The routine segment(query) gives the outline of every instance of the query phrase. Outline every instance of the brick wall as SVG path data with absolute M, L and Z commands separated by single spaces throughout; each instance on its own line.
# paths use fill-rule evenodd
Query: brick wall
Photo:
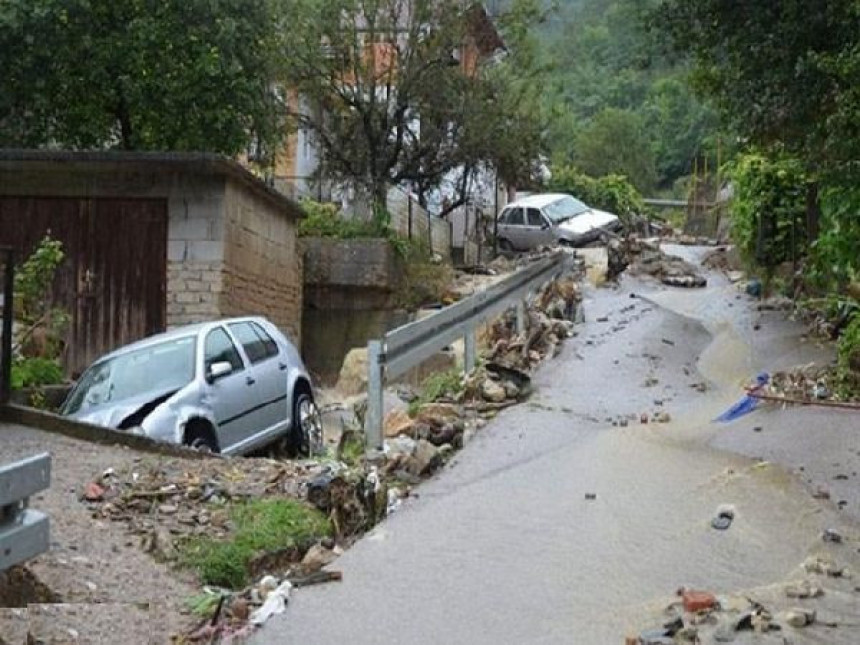
M 293 219 L 257 196 L 228 181 L 225 194 L 225 210 L 223 276 L 220 295 L 220 308 L 223 315 L 262 315 L 268 318 L 290 337 L 295 344 L 300 345 L 302 304 L 302 264 L 296 243 L 297 226 Z

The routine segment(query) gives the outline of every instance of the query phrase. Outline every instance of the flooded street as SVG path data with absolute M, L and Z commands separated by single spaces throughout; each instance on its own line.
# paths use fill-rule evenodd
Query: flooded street
M 663 611 L 680 587 L 710 590 L 729 604 L 742 593 L 778 610 L 788 606 L 782 584 L 805 577 L 801 564 L 810 556 L 828 551 L 842 564 L 858 570 L 858 478 L 860 458 L 856 413 L 823 413 L 816 409 L 762 410 L 725 426 L 709 422 L 739 397 L 741 386 L 760 369 L 775 369 L 826 357 L 824 348 L 801 340 L 802 329 L 776 312 L 757 312 L 751 300 L 717 277 L 707 289 L 679 291 L 625 277 L 621 289 L 588 288 L 584 302 L 586 321 L 558 358 L 545 364 L 535 376 L 537 391 L 529 402 L 503 413 L 478 434 L 441 474 L 418 489 L 418 497 L 365 537 L 337 561 L 343 583 L 299 590 L 285 615 L 276 618 L 257 636 L 255 643 L 503 643 L 616 644 L 666 620 Z M 825 579 L 826 595 L 814 605 L 840 625 L 764 635 L 737 632 L 735 642 L 860 643 L 860 598 L 853 579 Z M 728 531 L 713 530 L 711 520 L 724 504 L 732 507 L 735 519 Z M 832 501 L 814 500 L 807 486 L 825 480 L 833 487 Z M 846 536 L 844 544 L 826 545 L 819 536 L 829 527 Z M 831 482 L 836 462 L 848 477 Z M 662 414 L 663 423 L 640 422 Z M 715 642 L 704 627 L 702 643 Z

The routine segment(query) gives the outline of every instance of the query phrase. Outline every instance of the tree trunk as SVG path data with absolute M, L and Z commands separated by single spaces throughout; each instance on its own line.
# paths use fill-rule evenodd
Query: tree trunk
M 819 234 L 821 213 L 819 197 L 819 187 L 817 182 L 811 182 L 807 185 L 806 204 L 806 234 L 809 245 L 816 240 Z

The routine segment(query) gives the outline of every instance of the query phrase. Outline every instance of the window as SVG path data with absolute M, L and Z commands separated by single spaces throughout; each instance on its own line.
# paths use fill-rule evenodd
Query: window
M 243 369 L 243 363 L 241 357 L 232 341 L 224 329 L 219 327 L 211 331 L 206 337 L 204 349 L 204 360 L 206 373 L 214 363 L 223 362 L 229 362 L 234 372 Z
M 533 226 L 542 227 L 544 223 L 543 217 L 538 209 L 531 208 L 527 210 L 528 220 L 528 225 Z
M 243 348 L 251 363 L 255 364 L 272 356 L 277 354 L 277 347 L 269 336 L 261 329 L 257 331 L 252 323 L 247 322 L 243 323 L 235 323 L 230 325 L 230 329 Z
M 507 218 L 506 223 L 512 225 L 522 226 L 524 222 L 523 209 L 519 208 L 515 208 L 510 211 Z
M 279 354 L 279 349 L 276 342 L 269 335 L 258 323 L 251 323 L 254 330 L 262 342 L 265 352 L 265 356 L 268 358 Z

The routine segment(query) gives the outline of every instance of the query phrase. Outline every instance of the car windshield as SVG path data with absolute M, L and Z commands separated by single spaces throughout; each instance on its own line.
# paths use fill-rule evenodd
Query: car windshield
M 67 415 L 108 404 L 114 404 L 130 398 L 152 392 L 163 392 L 184 387 L 194 378 L 196 336 L 188 336 L 157 344 L 96 363 L 86 371 L 71 396 L 65 410 Z
M 543 208 L 544 213 L 554 222 L 560 222 L 588 211 L 589 207 L 580 201 L 570 196 L 568 196 L 551 203 Z

